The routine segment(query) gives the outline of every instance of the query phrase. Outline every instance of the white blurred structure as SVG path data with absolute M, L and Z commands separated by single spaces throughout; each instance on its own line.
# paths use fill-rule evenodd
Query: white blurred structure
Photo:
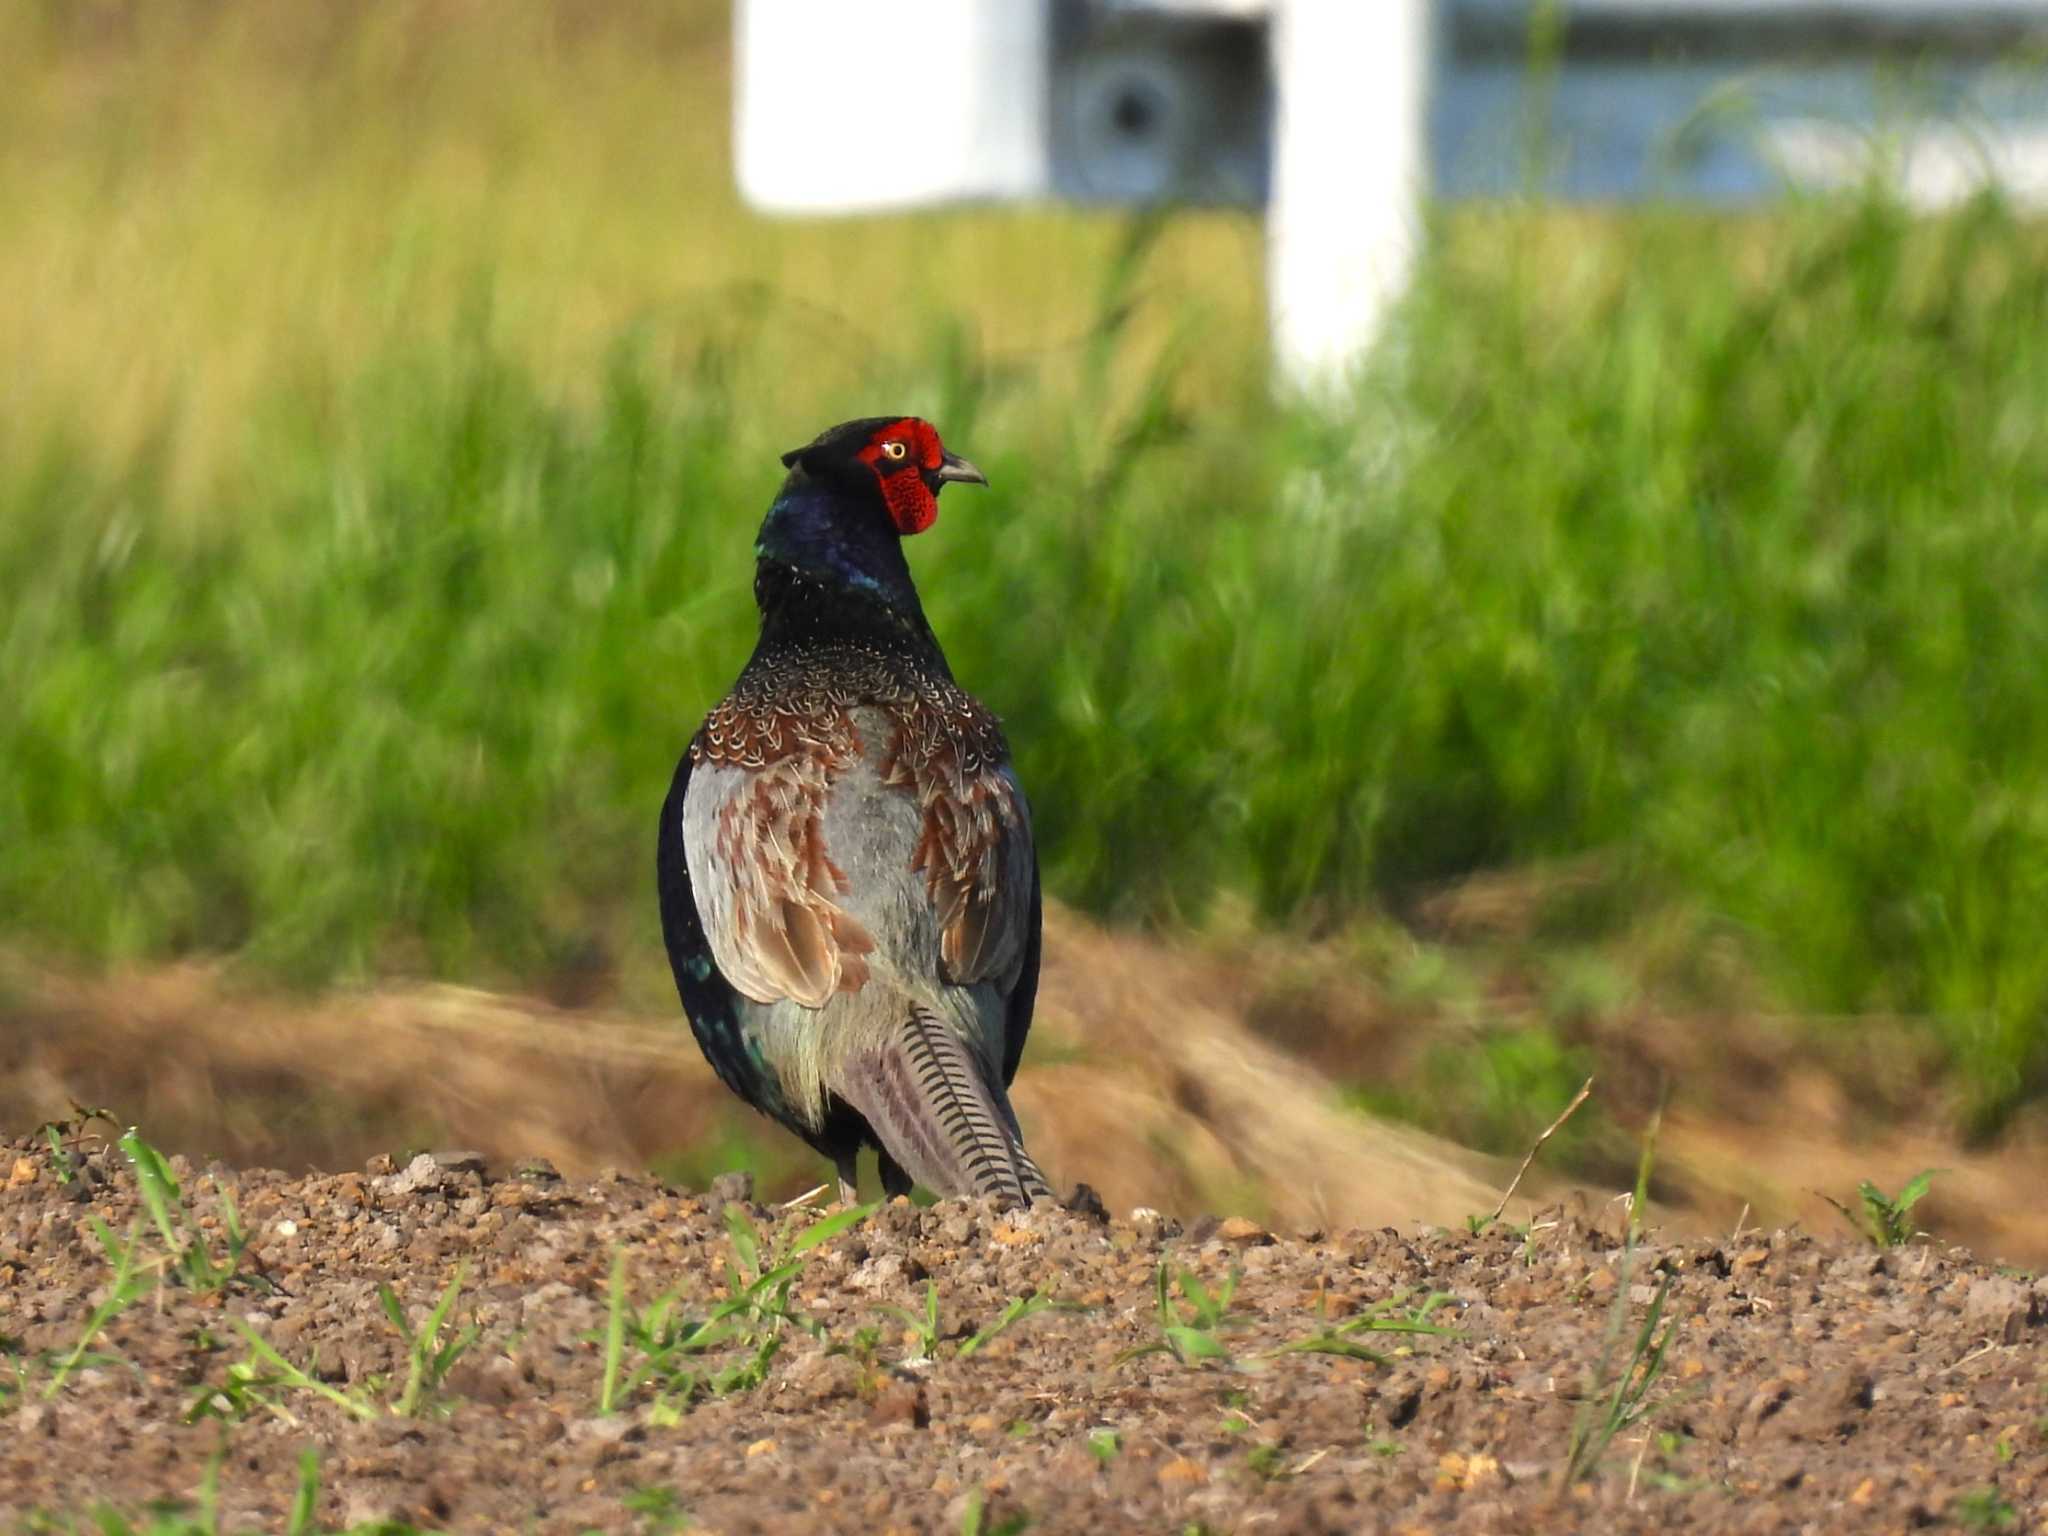
M 2048 203 L 2048 0 L 1563 0 L 1542 49 L 1544 8 L 1526 0 L 736 0 L 737 178 L 752 206 L 784 214 L 850 213 L 979 200 L 1049 199 L 1133 205 L 1180 201 L 1264 205 L 1269 231 L 1268 286 L 1276 356 L 1289 381 L 1307 388 L 1341 380 L 1362 354 L 1409 269 L 1426 196 L 1747 201 L 1798 185 L 1855 181 L 1884 150 L 1906 196 L 1937 204 L 1997 180 L 2015 197 Z
M 739 0 L 736 22 L 736 173 L 742 196 L 756 207 L 780 213 L 841 213 L 921 206 L 944 201 L 1043 197 L 1048 194 L 1048 46 L 1050 7 L 1031 0 Z

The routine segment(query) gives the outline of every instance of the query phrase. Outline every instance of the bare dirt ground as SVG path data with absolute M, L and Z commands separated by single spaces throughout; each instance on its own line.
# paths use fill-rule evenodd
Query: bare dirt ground
M 554 1000 L 448 986 L 400 985 L 300 1000 L 248 989 L 222 968 L 195 963 L 93 980 L 0 957 L 0 1131 L 21 1131 L 84 1104 L 109 1106 L 170 1152 L 288 1170 L 360 1168 L 372 1155 L 436 1146 L 472 1147 L 504 1165 L 542 1155 L 569 1174 L 659 1166 L 694 1185 L 743 1163 L 759 1170 L 763 1196 L 788 1198 L 826 1175 L 802 1146 L 745 1109 L 713 1079 L 675 1009 L 665 973 L 638 987 L 567 988 Z M 1363 981 L 1355 951 L 1259 937 L 1232 948 L 1114 934 L 1054 906 L 1037 1022 L 1013 1096 L 1035 1155 L 1057 1181 L 1087 1180 L 1111 1208 L 1243 1214 L 1284 1229 L 1462 1222 L 1493 1207 L 1511 1164 L 1345 1106 L 1340 1086 L 1368 1081 L 1433 1091 L 1420 1060 L 1436 1045 L 1484 1070 L 1458 1009 L 1395 1003 Z M 1653 1198 L 1660 1224 L 1687 1234 L 1725 1233 L 1739 1222 L 1843 1231 L 1825 1196 L 1853 1204 L 1860 1179 L 1894 1191 L 1925 1168 L 1945 1169 L 1915 1218 L 1942 1237 L 2007 1262 L 2048 1265 L 2047 1120 L 2039 1113 L 1989 1146 L 1961 1142 L 1930 1081 L 1924 1031 L 1879 1018 L 1808 1033 L 1753 1012 L 1674 1012 L 1641 1001 L 1581 1032 L 1600 1081 L 1579 1125 L 1604 1114 L 1611 1153 L 1572 1182 L 1553 1175 L 1557 1145 L 1540 1158 L 1523 1192 L 1541 1203 L 1579 1192 L 1599 1200 L 1630 1184 L 1641 1130 L 1664 1095 Z M 1505 881 L 1472 881 L 1456 892 L 1464 907 L 1433 919 L 1457 941 L 1483 942 L 1533 903 Z M 1539 1014 L 1533 990 L 1505 966 L 1490 985 L 1482 1015 L 1494 1026 Z
M 448 1531 L 920 1532 L 1067 1531 L 1770 1531 L 2039 1530 L 2048 1515 L 2048 1285 L 1927 1241 L 1892 1250 L 1784 1231 L 1624 1242 L 1619 1206 L 1564 1209 L 1518 1229 L 1267 1231 L 1249 1221 L 1112 1220 L 1046 1205 L 1006 1216 L 972 1204 L 892 1205 L 799 1253 L 820 1212 L 754 1206 L 734 1185 L 695 1195 L 632 1176 L 579 1181 L 446 1153 L 329 1176 L 171 1166 L 183 1189 L 166 1231 L 139 1203 L 132 1161 L 115 1146 L 74 1134 L 59 1155 L 42 1136 L 0 1146 L 0 1328 L 11 1354 L 0 1423 L 0 1506 L 19 1530 L 63 1528 L 58 1517 L 196 1494 L 216 1453 L 221 1528 L 285 1530 L 309 1446 L 320 1456 L 314 1530 L 385 1519 Z M 92 1218 L 138 1244 L 129 1304 L 95 1337 L 88 1323 L 116 1276 Z M 230 1280 L 171 1258 L 197 1242 L 217 1271 L 227 1255 L 220 1194 L 230 1195 L 250 1238 Z M 763 1269 L 771 1275 L 696 1354 L 677 1342 Z M 1034 1294 L 1071 1306 L 1037 1310 L 973 1349 L 970 1340 Z M 424 1369 L 378 1302 L 380 1284 L 392 1289 Z M 1636 1348 L 1661 1292 L 1667 1347 Z M 614 1351 L 607 1346 L 614 1263 L 624 1277 Z M 1162 1263 L 1172 1282 L 1170 1350 L 1156 1293 Z M 429 1309 L 459 1275 L 461 1287 L 437 1330 Z M 435 1351 L 467 1337 L 468 1347 L 442 1371 Z M 1395 1332 L 1405 1319 L 1449 1332 Z
M 1051 1531 L 2048 1530 L 2048 1289 L 2016 1265 L 2048 1262 L 2047 1135 L 2038 1119 L 1983 1147 L 1956 1138 L 1911 1020 L 1805 1032 L 1751 1011 L 1676 1013 L 1635 1001 L 1580 1029 L 1611 1149 L 1556 1175 L 1549 1147 L 1500 1226 L 1469 1234 L 1510 1177 L 1506 1164 L 1345 1105 L 1339 1087 L 1374 1080 L 1428 1092 L 1431 1044 L 1480 1069 L 1457 1008 L 1396 1002 L 1361 981 L 1356 949 L 1259 938 L 1192 946 L 1110 933 L 1053 910 L 1038 1024 L 1014 1095 L 1032 1147 L 1057 1181 L 1089 1180 L 1111 1213 L 892 1207 L 798 1255 L 819 1215 L 776 1205 L 822 1177 L 817 1162 L 718 1088 L 660 990 L 628 979 L 527 997 L 418 984 L 292 1000 L 197 964 L 90 980 L 0 955 L 0 1181 L 0 1529 L 68 1530 L 104 1498 L 127 1510 L 220 1487 L 218 1523 L 137 1526 L 148 1536 L 343 1528 L 384 1519 L 444 1531 L 718 1530 Z M 87 1134 L 23 1137 L 77 1102 L 108 1105 L 171 1153 L 182 1190 L 164 1225 L 139 1205 L 132 1158 Z M 1822 1195 L 1854 1202 L 1861 1178 L 1895 1191 L 1923 1168 L 1946 1169 L 1912 1215 L 1936 1236 L 1884 1252 L 1856 1238 Z M 1430 919 L 1456 943 L 1512 945 L 1527 897 L 1489 885 Z M 1621 1203 L 1641 1130 L 1662 1100 L 1650 1234 L 1631 1250 Z M 1513 959 L 1486 972 L 1483 1018 L 1551 1027 Z M 176 1254 L 227 1255 L 223 1194 L 249 1234 L 230 1281 Z M 705 1190 L 739 1161 L 759 1169 L 761 1205 Z M 292 1524 L 308 1450 L 317 1453 L 317 1522 Z M 616 1350 L 607 1345 L 614 1256 L 626 1264 Z M 1666 1282 L 1661 1356 L 1641 1333 Z M 760 1233 L 752 1259 L 734 1241 L 735 1209 Z M 973 1338 L 1027 1302 L 1033 1310 L 979 1347 Z M 462 1283 L 438 1329 L 428 1314 L 458 1274 Z M 787 1257 L 799 1270 L 732 1301 Z M 602 1170 L 663 1166 L 672 1184 Z M 390 1286 L 416 1353 L 380 1302 Z

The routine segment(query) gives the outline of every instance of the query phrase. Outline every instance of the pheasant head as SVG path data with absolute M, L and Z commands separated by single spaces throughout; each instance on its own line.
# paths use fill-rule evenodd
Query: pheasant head
M 817 583 L 913 610 L 916 594 L 900 546 L 903 538 L 926 531 L 937 519 L 939 493 L 952 482 L 987 486 L 987 478 L 969 461 L 946 450 L 935 428 L 922 418 L 904 416 L 863 418 L 832 427 L 810 443 L 781 456 L 790 471 L 762 526 L 757 545 L 760 568 L 755 587 L 766 611 L 770 594 L 783 592 L 792 577 L 799 588 Z
M 782 455 L 782 462 L 797 476 L 830 484 L 855 504 L 879 505 L 898 534 L 906 537 L 926 531 L 937 518 L 939 493 L 947 483 L 962 482 L 987 486 L 986 476 L 969 461 L 946 451 L 934 426 L 917 417 L 875 417 L 851 421 L 829 429 L 811 443 Z

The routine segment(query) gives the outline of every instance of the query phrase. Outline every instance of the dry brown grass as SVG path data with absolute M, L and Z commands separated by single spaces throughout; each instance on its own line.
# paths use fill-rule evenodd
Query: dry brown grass
M 721 353 L 785 414 L 793 434 L 871 387 L 878 358 L 928 352 L 947 316 L 972 316 L 969 343 L 1001 361 L 1056 365 L 1079 358 L 1107 259 L 1124 233 L 1119 215 L 1055 210 L 963 210 L 925 219 L 769 220 L 744 209 L 731 182 L 729 6 L 724 0 L 601 0 L 569 8 L 527 0 L 378 0 L 209 5 L 103 0 L 87 7 L 0 5 L 0 53 L 11 65 L 0 99 L 0 216 L 0 289 L 35 299 L 0 307 L 0 440 L 30 449 L 68 432 L 113 464 L 149 448 L 166 454 L 176 506 L 199 518 L 245 468 L 252 426 L 282 390 L 318 408 L 392 356 L 479 340 L 566 396 L 600 387 L 608 350 L 627 333 L 681 376 L 695 357 Z M 1204 317 L 1216 356 L 1236 359 L 1262 335 L 1259 226 L 1253 217 L 1220 212 L 1177 219 L 1146 267 L 1151 287 Z M 1155 341 L 1169 326 L 1158 305 L 1139 325 Z

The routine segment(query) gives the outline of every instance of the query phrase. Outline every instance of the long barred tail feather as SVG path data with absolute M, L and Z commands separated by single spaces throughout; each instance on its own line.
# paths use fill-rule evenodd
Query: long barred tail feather
M 832 1087 L 865 1117 L 884 1147 L 884 1170 L 892 1159 L 902 1172 L 938 1195 L 994 1196 L 1008 1203 L 1023 1204 L 1053 1191 L 1023 1146 L 1011 1108 L 1001 1087 L 988 1081 L 958 1032 L 930 1013 L 917 1008 L 884 1044 L 845 1064 Z

